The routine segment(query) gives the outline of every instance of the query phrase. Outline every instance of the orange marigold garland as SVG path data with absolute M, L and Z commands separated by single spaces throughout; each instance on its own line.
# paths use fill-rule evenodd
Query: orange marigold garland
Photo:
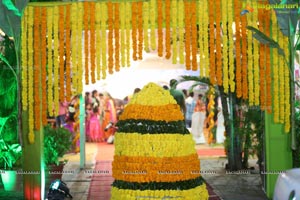
M 260 76 L 260 106 L 262 110 L 265 110 L 266 103 L 265 94 L 265 62 L 266 46 L 262 44 L 260 44 L 259 55 L 260 55 L 259 60 L 259 64 L 260 68 L 259 72 Z M 258 18 L 260 26 L 259 25 L 259 30 L 263 32 L 264 32 L 264 17 L 265 19 L 264 11 L 261 9 L 259 9 Z
M 101 32 L 101 25 L 100 21 L 101 17 L 101 4 L 98 2 L 95 7 L 95 23 L 96 41 L 96 63 L 95 67 L 96 67 L 97 80 L 100 80 L 101 78 L 101 56 L 102 58 L 101 49 L 101 39 L 102 41 Z
M 207 11 L 207 1 L 203 1 L 203 7 L 202 11 L 203 15 L 203 39 L 204 47 L 203 45 L 204 51 L 204 56 L 203 63 L 204 61 L 205 70 L 203 74 L 204 77 L 209 77 L 210 72 L 209 59 L 209 27 L 206 22 L 210 21 L 209 20 L 209 15 Z
M 129 66 L 130 66 L 131 57 L 130 54 L 130 45 L 131 47 L 130 42 L 131 42 L 130 39 L 131 23 L 130 25 L 131 13 L 131 4 L 128 2 L 126 2 L 125 5 L 125 16 L 126 14 L 125 21 L 126 37 L 126 65 Z
M 83 19 L 84 33 L 84 53 L 85 57 L 84 61 L 85 69 L 85 84 L 89 84 L 89 50 L 89 17 L 90 11 L 89 6 L 89 2 L 85 2 L 83 3 L 84 9 Z
M 190 14 L 191 10 L 190 7 L 190 3 L 189 1 L 185 1 L 184 3 L 185 9 L 185 60 L 186 70 L 191 70 L 191 62 L 190 57 L 191 51 L 190 53 L 191 39 L 191 19 Z
M 90 24 L 89 22 L 90 30 L 90 45 L 89 43 L 90 51 L 90 65 L 91 71 L 90 69 L 91 82 L 94 83 L 96 82 L 95 71 L 96 65 L 95 61 L 96 57 L 96 52 L 95 45 L 96 47 L 95 38 L 96 40 L 95 35 L 95 2 L 89 2 L 90 8 Z
M 215 33 L 214 28 L 214 1 L 209 1 L 209 6 L 208 4 L 209 10 L 208 8 L 209 12 L 209 53 L 210 57 L 209 61 L 210 73 L 210 81 L 212 85 L 216 84 L 216 80 L 215 73 L 216 69 L 215 62 L 215 51 L 214 53 L 215 48 L 214 33 Z
M 139 39 L 138 46 L 138 59 L 141 60 L 143 59 L 143 2 L 139 2 L 137 3 L 138 13 L 138 41 Z
M 197 53 L 198 49 L 197 32 L 197 3 L 196 1 L 192 1 L 190 4 L 191 12 L 191 39 L 192 57 L 192 69 L 193 71 L 197 71 L 198 67 L 197 62 Z
M 222 51 L 223 63 L 223 82 L 224 92 L 227 93 L 228 93 L 229 89 L 229 76 L 228 59 L 228 51 L 232 51 L 232 49 L 229 49 L 228 46 L 228 25 L 227 27 L 228 19 L 228 10 L 227 8 L 228 4 L 227 0 L 222 0 L 222 20 L 223 38 L 223 47 Z
M 119 10 L 120 8 L 119 3 L 114 3 L 114 31 L 115 51 L 115 71 L 119 71 L 120 69 L 120 39 L 119 35 L 120 35 L 119 31 L 120 27 L 120 15 Z
M 41 37 L 40 36 L 40 12 L 40 7 L 35 7 L 34 10 L 34 30 L 33 28 L 34 34 L 34 41 L 33 45 L 34 53 L 34 116 L 35 130 L 39 130 L 41 125 L 40 122 L 41 118 L 40 111 L 40 102 L 41 104 L 40 94 L 39 89 L 40 91 L 40 83 L 41 79 L 40 74 L 40 48 L 41 50 L 40 41 Z
M 150 29 L 151 27 L 150 36 L 150 41 L 151 49 L 154 50 L 156 49 L 156 0 L 150 0 Z
M 161 57 L 163 56 L 163 4 L 162 0 L 157 0 L 157 25 L 158 41 L 158 56 Z
M 41 74 L 42 96 L 42 123 L 43 125 L 47 125 L 47 87 L 46 80 L 47 74 L 46 75 L 47 53 L 47 45 L 46 41 L 47 31 L 47 11 L 46 7 L 42 7 L 41 12 L 42 10 L 41 17 Z
M 240 0 L 234 0 L 235 21 L 235 27 L 236 31 L 235 35 L 236 39 L 235 41 L 236 65 L 236 73 L 235 71 L 236 77 L 236 87 L 237 97 L 242 97 L 242 83 L 241 64 L 241 51 L 240 44 L 241 40 L 240 31 L 240 10 L 241 12 L 240 5 Z
M 220 28 L 221 20 L 221 1 L 219 0 L 217 1 L 215 1 L 215 7 L 216 13 L 215 17 L 216 21 L 216 73 L 217 83 L 218 85 L 222 85 L 223 82 L 222 77 L 222 51 L 221 44 L 222 46 L 221 35 L 221 26 Z
M 259 75 L 259 42 L 255 39 L 254 38 L 252 45 L 253 43 L 253 73 L 254 77 L 253 81 L 254 87 L 253 86 L 254 94 L 254 105 L 258 106 L 260 102 L 259 101 L 260 94 Z M 258 13 L 256 9 L 253 13 L 253 27 L 259 28 L 257 26 L 258 17 Z M 257 7 L 256 4 L 257 6 L 256 2 L 252 2 L 253 7 Z
M 146 52 L 150 52 L 149 43 L 149 38 L 148 34 L 149 26 L 149 18 L 150 20 L 149 11 L 149 2 L 144 2 L 143 5 L 143 25 L 144 33 L 143 31 L 144 39 L 144 49 Z
M 247 19 L 245 15 L 243 16 L 241 16 L 241 22 L 242 44 L 242 52 L 241 50 L 242 56 L 242 65 L 241 63 L 242 69 L 241 67 L 242 75 L 242 98 L 244 99 L 248 99 L 248 88 L 247 71 L 247 32 L 246 34 Z
M 101 5 L 101 17 L 100 21 L 101 25 L 101 38 L 106 38 L 107 33 L 106 30 L 106 22 L 108 18 L 107 12 L 108 14 L 107 8 L 107 4 L 105 3 L 100 3 Z M 102 63 L 101 62 L 102 66 L 101 72 L 102 70 L 102 76 L 104 80 L 106 78 L 107 64 L 107 48 L 106 44 L 107 44 L 105 39 L 102 39 L 101 41 Z
M 132 16 L 131 14 L 132 20 L 132 48 L 133 60 L 136 61 L 137 59 L 137 54 L 136 56 L 137 52 L 137 4 L 136 2 L 132 2 Z
M 177 45 L 177 23 L 178 18 L 177 11 L 178 10 L 177 7 L 178 5 L 177 0 L 172 0 L 171 5 L 171 13 L 172 31 L 172 60 L 172 64 L 176 64 L 177 62 L 177 54 L 178 56 L 177 50 L 178 46 Z
M 171 34 L 170 25 L 171 19 L 170 15 L 171 9 L 171 0 L 166 0 L 165 3 L 165 32 L 166 30 L 165 39 L 165 43 L 166 53 L 165 57 L 166 59 L 170 59 L 171 55 Z
M 272 94 L 271 86 L 272 82 L 271 75 L 272 77 L 271 70 L 271 64 L 270 59 L 271 61 L 270 52 L 270 47 L 268 46 L 266 46 L 266 60 L 265 67 L 266 87 L 266 110 L 269 114 L 272 113 Z M 268 36 L 270 36 L 270 11 L 266 11 L 265 14 L 266 14 L 265 19 L 265 34 Z
M 70 36 L 70 31 L 71 31 L 70 27 L 71 21 L 70 23 L 70 18 L 71 12 L 70 14 L 71 9 L 71 5 L 69 3 L 66 7 L 66 30 L 65 28 L 66 34 L 66 42 L 65 46 L 66 50 L 65 54 L 66 70 L 66 98 L 67 102 L 70 102 L 72 94 L 71 89 L 71 67 L 70 56 L 71 51 Z
M 228 14 L 228 41 L 229 57 L 228 55 L 229 61 L 229 70 L 228 68 L 229 74 L 229 80 L 230 92 L 235 92 L 235 77 L 234 72 L 235 68 L 234 59 L 234 39 L 233 41 L 234 36 L 232 28 L 233 24 L 233 9 L 234 11 L 233 5 L 233 1 L 235 0 L 228 0 L 228 10 L 227 8 Z
M 204 2 L 202 1 L 198 1 L 198 9 L 200 14 L 198 16 L 199 29 L 198 32 L 199 37 L 198 38 L 199 47 L 200 63 L 200 77 L 205 77 L 205 63 L 204 46 L 204 29 L 203 29 L 205 25 L 204 24 L 204 12 L 206 11 L 203 11 L 204 7 Z
M 121 65 L 122 67 L 126 66 L 126 56 L 125 52 L 126 48 L 126 42 L 125 38 L 126 34 L 125 20 L 126 16 L 126 11 L 125 2 L 121 2 L 120 5 L 120 37 L 120 41 L 121 45 L 120 47 L 121 61 Z
M 64 6 L 60 6 L 59 9 L 59 48 L 59 88 L 59 95 L 60 101 L 64 101 L 65 97 L 65 93 L 64 74 L 64 68 L 65 62 L 64 57 L 65 53 L 64 48 L 65 50 L 65 43 L 64 39 L 65 39 L 64 35 L 65 27 L 65 11 Z

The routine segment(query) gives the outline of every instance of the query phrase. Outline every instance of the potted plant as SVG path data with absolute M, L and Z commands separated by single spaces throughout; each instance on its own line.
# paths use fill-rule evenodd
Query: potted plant
M 50 184 L 53 180 L 57 179 L 61 179 L 62 175 L 63 168 L 66 163 L 67 162 L 61 160 L 64 155 L 69 151 L 70 151 L 72 143 L 72 134 L 68 129 L 61 127 L 63 128 L 53 128 L 49 125 L 48 125 L 44 127 L 44 160 L 46 168 L 46 173 L 45 171 L 46 179 L 46 186 Z

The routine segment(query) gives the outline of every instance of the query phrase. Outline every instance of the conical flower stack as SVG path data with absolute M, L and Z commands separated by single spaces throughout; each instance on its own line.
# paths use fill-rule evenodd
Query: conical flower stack
M 117 200 L 154 199 L 173 199 L 200 200 L 208 199 L 208 193 L 206 189 L 206 185 L 201 177 L 200 170 L 200 163 L 195 148 L 195 144 L 191 135 L 185 127 L 183 116 L 175 100 L 168 91 L 153 83 L 148 83 L 139 93 L 135 94 L 126 107 L 117 124 L 119 128 L 115 136 L 115 152 L 113 164 L 112 163 L 114 180 L 110 199 Z

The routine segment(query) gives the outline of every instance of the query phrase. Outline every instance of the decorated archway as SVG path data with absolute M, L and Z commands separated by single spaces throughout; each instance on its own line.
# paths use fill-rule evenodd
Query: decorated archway
M 184 64 L 187 70 L 200 70 L 199 76 L 209 78 L 211 83 L 224 87 L 225 92 L 236 92 L 237 97 L 248 100 L 250 105 L 257 106 L 266 111 L 269 120 L 268 129 L 287 141 L 287 136 L 280 133 L 290 131 L 291 98 L 290 89 L 291 85 L 288 64 L 285 60 L 290 54 L 288 44 L 289 39 L 281 32 L 275 13 L 270 10 L 270 5 L 266 2 L 259 2 L 232 0 L 213 1 L 155 0 L 148 1 L 120 1 L 36 3 L 29 3 L 21 15 L 21 57 L 22 121 L 22 132 L 24 141 L 24 149 L 29 155 L 35 151 L 37 170 L 43 168 L 41 154 L 42 126 L 47 123 L 47 115 L 56 115 L 57 111 L 51 108 L 57 107 L 60 98 L 69 100 L 72 95 L 82 93 L 83 84 L 93 83 L 97 80 L 105 78 L 107 73 L 116 73 L 124 67 L 130 67 L 130 60 L 143 60 L 143 52 L 157 51 L 158 56 L 173 60 L 171 62 Z M 256 40 L 260 34 L 247 30 L 247 26 L 253 27 L 276 40 L 279 46 L 270 49 L 270 41 L 260 43 Z M 25 186 L 37 187 L 41 184 L 39 180 L 25 182 Z M 291 162 L 287 160 L 280 168 L 289 168 Z M 274 188 L 274 180 L 270 180 L 273 185 L 269 189 Z M 291 6 L 283 9 L 292 9 L 296 8 Z M 280 125 L 272 124 L 284 124 L 284 131 Z M 287 146 L 287 142 L 282 146 L 283 150 Z M 281 129 L 274 131 L 274 126 Z M 81 79 L 84 74 L 86 79 Z M 274 165 L 270 163 L 269 167 Z

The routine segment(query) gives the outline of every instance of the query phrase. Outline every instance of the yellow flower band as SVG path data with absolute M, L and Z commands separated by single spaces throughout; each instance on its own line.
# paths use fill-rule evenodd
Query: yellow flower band
M 197 153 L 194 153 L 189 155 L 177 157 L 152 157 L 134 156 L 136 157 L 128 156 L 123 156 L 115 155 L 114 158 L 114 162 L 119 162 L 136 163 L 155 163 L 155 165 L 160 163 L 165 164 L 175 163 L 178 162 L 182 163 L 183 162 L 191 162 L 195 160 L 199 161 Z
M 207 200 L 209 196 L 208 195 L 205 184 L 201 184 L 203 185 L 187 190 L 142 190 L 144 191 L 137 190 L 133 190 L 119 189 L 115 187 L 112 187 L 111 194 L 112 194 L 111 199 L 112 200 L 121 200 L 119 199 L 133 200 L 137 199 L 140 197 L 145 197 L 157 199 L 162 199 L 167 197 L 171 197 L 188 200 Z
M 185 156 L 190 155 L 195 153 L 195 143 L 193 139 L 191 134 L 187 135 L 177 134 L 145 134 L 133 133 L 127 134 L 118 132 L 115 136 L 115 155 L 120 156 L 140 156 L 161 157 L 159 158 L 166 157 Z M 178 147 L 176 151 L 174 151 L 174 147 Z

